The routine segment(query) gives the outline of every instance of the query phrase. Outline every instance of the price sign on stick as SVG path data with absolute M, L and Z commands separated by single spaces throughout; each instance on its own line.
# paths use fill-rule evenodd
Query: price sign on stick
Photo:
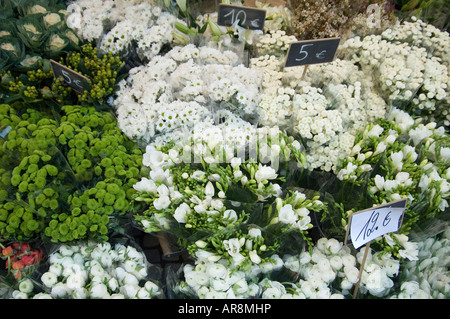
M 356 298 L 359 288 L 361 277 L 364 269 L 364 265 L 370 248 L 370 242 L 375 239 L 387 233 L 398 231 L 402 223 L 405 209 L 406 209 L 407 199 L 406 198 L 354 213 L 350 216 L 345 241 L 346 245 L 350 240 L 355 248 L 358 248 L 365 244 L 366 246 L 361 264 L 357 282 L 354 289 L 353 298 Z
M 53 60 L 50 60 L 54 76 L 57 77 L 62 77 L 65 83 L 71 87 L 76 91 L 81 94 L 90 87 L 88 78 L 78 73 L 59 63 Z
M 333 61 L 338 47 L 340 42 L 340 38 L 332 38 L 328 39 L 309 40 L 296 42 L 290 44 L 285 63 L 285 67 L 289 67 L 307 65 L 314 64 L 327 63 Z
M 263 30 L 266 14 L 266 10 L 241 6 L 219 4 L 218 15 L 218 25 L 223 26 L 233 26 L 238 20 L 238 25 L 244 28 L 255 30 Z
M 350 217 L 345 243 L 347 243 L 349 238 L 356 249 L 373 240 L 387 233 L 396 232 L 401 225 L 406 206 L 407 200 L 406 198 L 354 213 Z

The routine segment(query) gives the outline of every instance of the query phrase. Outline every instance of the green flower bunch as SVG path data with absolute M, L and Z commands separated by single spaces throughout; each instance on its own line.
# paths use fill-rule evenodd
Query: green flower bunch
M 42 236 L 56 242 L 90 238 L 106 240 L 111 225 L 116 226 L 120 221 L 111 222 L 112 216 L 122 216 L 132 208 L 133 186 L 141 175 L 142 154 L 139 148 L 122 134 L 112 114 L 96 111 L 94 107 L 87 107 L 68 105 L 61 108 L 58 121 L 52 118 L 53 114 L 20 107 L 20 103 L 16 102 L 14 107 L 6 104 L 0 105 L 0 124 L 10 129 L 0 140 L 3 161 L 0 167 L 0 205 L 7 207 L 1 213 L 0 233 L 2 237 L 14 239 L 24 239 Z M 15 202 L 17 209 L 10 204 Z
M 31 66 L 38 59 L 45 56 L 55 58 L 69 51 L 78 49 L 81 41 L 73 31 L 67 27 L 65 20 L 66 14 L 64 1 L 16 1 L 6 0 L 1 2 L 3 11 L 0 17 L 0 56 L 2 57 L 0 65 L 0 72 L 16 67 L 21 68 Z
M 65 82 L 65 77 L 54 77 L 50 60 L 38 57 L 30 60 L 30 65 L 26 68 L 15 68 L 14 70 L 0 71 L 1 79 L 1 87 L 4 94 L 5 103 L 10 103 L 20 100 L 29 103 L 36 103 L 41 105 L 45 105 L 51 103 L 55 105 L 74 104 L 100 105 L 105 102 L 107 97 L 112 94 L 115 84 L 119 81 L 118 75 L 123 63 L 120 58 L 109 53 L 105 54 L 98 54 L 97 49 L 90 44 L 85 44 L 75 51 L 71 51 L 66 56 L 61 56 L 58 62 L 63 65 L 87 78 L 86 83 L 88 87 L 82 94 L 77 93 L 69 86 Z

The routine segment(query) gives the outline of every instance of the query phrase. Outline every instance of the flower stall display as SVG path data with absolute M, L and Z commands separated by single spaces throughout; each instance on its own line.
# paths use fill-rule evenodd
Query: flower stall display
M 3 0 L 0 9 L 0 239 L 5 266 L 0 277 L 2 298 L 102 299 L 195 298 L 331 299 L 358 298 L 448 298 L 448 221 L 450 185 L 449 94 L 449 33 L 443 30 L 441 17 L 431 25 L 427 12 L 443 4 L 439 1 L 361 1 L 351 5 L 347 2 L 296 0 L 282 7 L 256 1 L 254 6 L 267 12 L 262 30 L 245 29 L 237 21 L 231 26 L 219 25 L 217 12 L 203 12 L 207 4 L 195 1 L 91 0 L 57 0 L 21 1 Z M 356 249 L 344 240 L 351 214 L 403 198 L 408 199 L 399 231 L 385 234 L 371 241 L 370 249 Z M 118 240 L 117 233 L 127 236 L 130 226 L 145 234 L 166 233 L 177 239 L 177 249 L 190 255 L 177 271 L 166 271 L 164 277 L 149 261 L 133 240 Z M 284 66 L 290 45 L 298 41 L 333 37 L 342 39 L 333 62 L 291 67 Z M 86 80 L 82 92 L 72 88 L 68 76 L 56 76 L 55 61 Z M 417 8 L 418 17 L 405 18 L 404 13 Z M 34 244 L 45 243 L 45 250 L 33 250 Z M 236 6 L 244 5 L 244 1 L 223 1 Z

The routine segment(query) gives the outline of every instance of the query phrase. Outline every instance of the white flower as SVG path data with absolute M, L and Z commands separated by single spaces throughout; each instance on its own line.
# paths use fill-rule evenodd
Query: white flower
M 376 124 L 377 125 L 374 125 L 372 129 L 367 133 L 367 137 L 376 137 L 380 136 L 380 135 L 384 130 L 380 125 Z
M 256 264 L 259 264 L 261 262 L 261 258 L 258 255 L 256 250 L 253 250 L 249 252 L 249 256 L 251 261 Z
M 131 284 L 126 284 L 120 288 L 120 292 L 126 296 L 124 297 L 131 298 L 135 298 L 137 295 L 140 289 L 141 288 L 137 285 Z
M 256 170 L 255 177 L 255 178 L 258 184 L 259 183 L 265 180 L 269 180 L 274 179 L 278 176 L 276 173 L 275 169 L 269 166 L 264 166 L 261 164 L 260 163 L 257 172 Z
M 153 180 L 150 180 L 142 176 L 141 181 L 140 181 L 133 185 L 133 187 L 136 191 L 141 192 L 147 192 L 156 193 L 157 191 L 157 187 Z
M 237 221 L 238 217 L 237 218 L 237 213 L 233 210 L 230 209 L 225 211 L 224 210 L 223 217 L 226 221 L 227 219 L 227 223 L 232 223 Z
M 75 290 L 81 288 L 85 285 L 85 281 L 84 277 L 80 274 L 73 274 L 69 276 L 66 281 L 67 287 L 72 290 Z
M 255 227 L 251 227 L 248 231 L 248 235 L 253 238 L 257 239 L 257 238 L 262 236 L 261 230 L 260 229 Z
M 52 286 L 51 292 L 51 296 L 54 298 L 65 298 L 69 293 L 68 288 L 65 283 L 59 282 L 56 283 L 56 284 Z
M 19 284 L 19 290 L 24 293 L 27 294 L 31 293 L 33 291 L 34 287 L 34 286 L 31 280 L 27 278 L 28 279 L 22 280 Z
M 298 220 L 298 216 L 295 213 L 293 209 L 291 204 L 287 204 L 282 207 L 279 212 L 279 221 L 285 224 L 293 224 Z
M 12 292 L 12 298 L 15 299 L 28 299 L 28 295 L 25 293 L 21 291 L 17 290 L 16 290 Z
M 152 296 L 158 295 L 160 293 L 160 289 L 159 288 L 156 284 L 151 281 L 146 281 L 146 284 L 145 282 L 144 287 L 150 294 Z
M 83 287 L 82 288 L 78 288 L 74 290 L 73 290 L 71 294 L 74 299 L 87 299 L 87 297 L 89 293 L 87 289 Z
M 185 216 L 191 212 L 190 206 L 185 203 L 183 203 L 177 207 L 174 213 L 173 217 L 180 223 L 186 223 Z
M 89 291 L 90 295 L 92 298 L 101 299 L 108 299 L 110 296 L 106 285 L 102 283 L 99 283 L 92 285 Z
M 156 199 L 153 202 L 153 206 L 154 206 L 156 210 L 162 210 L 168 207 L 171 203 L 171 201 L 168 195 L 164 195 L 160 196 Z
M 112 278 L 109 279 L 107 283 L 109 288 L 113 291 L 116 291 L 119 287 L 119 283 L 117 279 L 112 277 Z
M 45 286 L 50 288 L 54 286 L 57 282 L 58 281 L 57 276 L 54 272 L 48 271 L 49 272 L 45 272 L 41 277 L 41 280 Z
M 214 196 L 214 187 L 211 182 L 208 182 L 205 187 L 204 194 L 205 192 L 205 196 L 211 197 Z
M 212 278 L 224 278 L 227 274 L 228 276 L 228 271 L 226 267 L 224 265 L 217 263 L 212 263 L 206 266 L 206 273 Z
M 62 274 L 63 268 L 61 264 L 57 263 L 51 263 L 51 265 L 49 267 L 49 272 L 51 272 L 55 274 L 56 276 L 60 276 Z
M 232 167 L 232 168 L 236 169 L 235 168 L 240 166 L 242 162 L 241 158 L 233 157 L 230 162 L 230 164 Z

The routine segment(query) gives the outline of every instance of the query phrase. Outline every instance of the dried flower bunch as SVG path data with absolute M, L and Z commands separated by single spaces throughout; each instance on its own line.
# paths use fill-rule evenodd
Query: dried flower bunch
M 394 21 L 393 12 L 387 1 L 383 0 L 378 0 L 374 1 L 364 0 L 359 1 L 341 0 L 336 1 L 332 0 L 321 1 L 303 0 L 292 0 L 290 6 L 294 16 L 291 23 L 292 33 L 300 40 L 335 37 L 347 37 L 356 29 L 360 35 L 366 29 L 372 33 L 377 30 L 373 29 L 371 23 L 367 24 L 368 20 L 372 13 L 370 5 L 377 5 L 373 7 L 379 9 L 380 26 L 376 28 L 381 30 L 392 23 Z

